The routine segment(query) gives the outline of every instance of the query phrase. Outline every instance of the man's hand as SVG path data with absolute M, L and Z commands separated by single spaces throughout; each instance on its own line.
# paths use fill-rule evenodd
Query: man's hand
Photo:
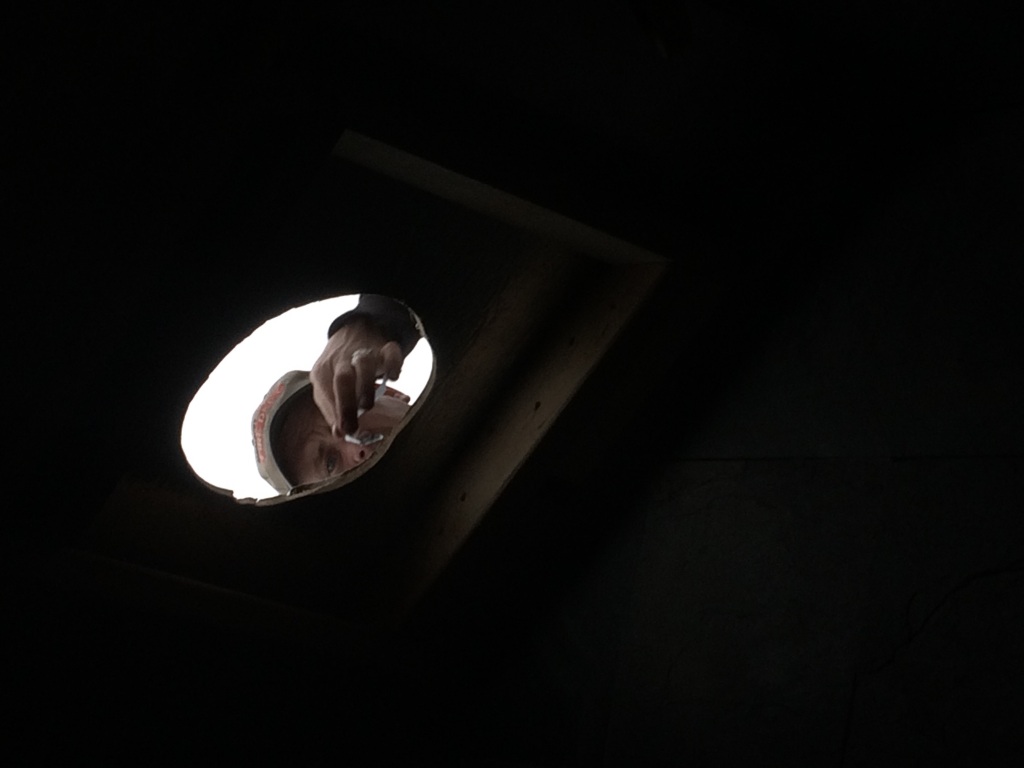
M 386 339 L 366 320 L 357 320 L 342 327 L 332 335 L 310 372 L 314 401 L 335 436 L 357 433 L 359 412 L 373 409 L 376 379 L 383 376 L 390 380 L 398 379 L 405 358 L 398 343 Z

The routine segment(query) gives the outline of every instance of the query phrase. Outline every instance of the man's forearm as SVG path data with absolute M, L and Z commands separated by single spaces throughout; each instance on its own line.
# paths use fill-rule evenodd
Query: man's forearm
M 328 339 L 342 328 L 357 320 L 366 320 L 389 341 L 395 341 L 401 348 L 403 355 L 408 355 L 421 337 L 421 330 L 412 311 L 398 300 L 385 296 L 373 294 L 362 294 L 356 308 L 341 315 L 333 321 L 328 331 Z

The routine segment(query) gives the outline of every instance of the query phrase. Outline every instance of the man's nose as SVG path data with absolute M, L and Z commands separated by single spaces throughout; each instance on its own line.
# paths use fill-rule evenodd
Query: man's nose
M 372 452 L 372 448 L 352 443 L 344 442 L 341 447 L 342 452 L 345 457 L 347 466 L 352 467 L 357 466 L 367 460 Z

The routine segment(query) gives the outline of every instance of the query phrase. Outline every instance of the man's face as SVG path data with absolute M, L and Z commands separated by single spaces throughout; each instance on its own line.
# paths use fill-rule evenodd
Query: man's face
M 372 455 L 375 446 L 362 446 L 333 435 L 327 422 L 313 401 L 311 388 L 296 395 L 297 401 L 290 409 L 282 426 L 275 450 L 280 465 L 293 485 L 303 485 L 326 481 L 360 465 Z
M 296 400 L 287 413 L 275 446 L 275 454 L 282 469 L 293 485 L 305 485 L 329 480 L 364 463 L 384 444 L 408 413 L 410 407 L 399 394 L 380 397 L 372 408 L 359 417 L 360 434 L 383 434 L 385 442 L 362 445 L 347 441 L 343 436 L 334 436 L 327 421 L 314 402 L 311 387 L 295 395 Z

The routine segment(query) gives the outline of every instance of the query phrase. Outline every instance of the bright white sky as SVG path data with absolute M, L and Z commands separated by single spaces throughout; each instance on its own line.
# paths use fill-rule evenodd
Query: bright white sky
M 260 475 L 256 468 L 251 431 L 251 422 L 254 411 L 274 382 L 290 370 L 309 370 L 323 349 L 329 324 L 340 314 L 355 307 L 359 295 L 349 295 L 320 301 L 291 310 L 266 322 L 233 349 L 211 373 L 190 404 L 183 420 L 181 442 L 185 457 L 197 475 L 214 486 L 231 490 L 236 498 L 262 499 L 278 495 Z M 404 361 L 402 376 L 392 385 L 416 401 L 429 379 L 433 357 L 427 341 L 422 339 Z

